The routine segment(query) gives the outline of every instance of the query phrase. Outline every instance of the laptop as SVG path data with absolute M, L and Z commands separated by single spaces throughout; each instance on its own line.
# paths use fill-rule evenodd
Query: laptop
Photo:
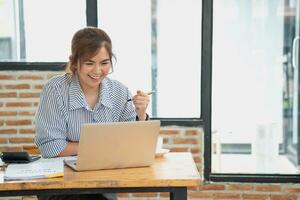
M 77 159 L 65 159 L 64 161 L 66 165 L 77 171 L 109 169 L 150 166 L 154 161 L 155 157 L 156 146 L 160 128 L 160 120 L 152 120 L 148 121 L 141 121 L 119 122 L 108 123 L 84 124 L 81 126 L 81 130 L 78 151 Z

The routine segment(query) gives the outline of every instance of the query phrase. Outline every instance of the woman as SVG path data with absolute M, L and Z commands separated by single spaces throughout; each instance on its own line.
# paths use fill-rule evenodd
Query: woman
M 53 78 L 45 85 L 41 95 L 40 102 L 35 121 L 36 127 L 36 135 L 35 142 L 39 149 L 43 157 L 71 156 L 77 154 L 81 123 L 99 123 L 125 121 L 144 120 L 148 119 L 146 112 L 149 101 L 148 95 L 141 91 L 137 91 L 136 95 L 132 97 L 127 87 L 118 81 L 107 78 L 107 75 L 113 71 L 112 60 L 114 56 L 112 52 L 112 44 L 108 35 L 101 29 L 90 27 L 82 29 L 75 33 L 72 40 L 72 50 L 67 67 L 67 74 Z M 57 196 L 39 197 L 39 199 L 95 199 L 95 196 L 90 195 L 72 196 Z M 97 199 L 110 199 L 104 197 L 100 197 Z M 126 101 L 131 98 L 133 101 Z M 110 198 L 115 199 L 115 197 Z

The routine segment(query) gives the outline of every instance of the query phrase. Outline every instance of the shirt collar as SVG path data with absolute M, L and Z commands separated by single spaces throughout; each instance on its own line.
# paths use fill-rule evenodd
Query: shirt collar
M 72 110 L 84 107 L 87 108 L 89 107 L 86 102 L 85 96 L 81 88 L 78 75 L 76 72 L 75 74 L 72 78 L 72 80 L 70 84 L 69 94 L 70 100 L 70 110 Z M 112 108 L 113 107 L 110 96 L 109 89 L 109 83 L 106 77 L 103 81 L 102 79 L 100 90 L 100 102 L 98 102 L 98 104 L 100 103 L 105 106 L 108 107 Z

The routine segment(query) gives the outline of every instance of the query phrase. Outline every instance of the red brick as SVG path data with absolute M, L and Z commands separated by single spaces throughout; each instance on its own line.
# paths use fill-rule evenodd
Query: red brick
M 34 138 L 9 138 L 9 142 L 14 144 L 18 143 L 16 144 L 21 143 L 33 143 L 34 142 Z
M 17 114 L 17 112 L 15 111 L 0 111 L 0 116 L 16 116 Z
M 15 80 L 15 77 L 10 75 L 0 75 L 0 80 Z
M 22 151 L 22 147 L 20 146 L 21 147 L 16 147 L 6 146 L 4 147 L 0 147 L 0 152 L 18 152 Z
M 35 90 L 36 89 L 40 89 L 39 90 L 43 89 L 44 85 L 42 84 L 36 84 L 38 85 L 34 85 Z
M 212 199 L 213 197 L 213 193 L 201 192 L 191 192 L 187 194 L 189 195 L 188 196 L 191 198 L 195 198 L 206 199 Z
M 189 185 L 188 190 L 193 191 L 198 191 L 199 189 L 199 187 L 197 186 L 190 186 Z
M 17 133 L 17 129 L 0 129 L 0 134 L 16 134 Z
M 228 193 L 215 193 L 214 196 L 216 199 L 240 199 L 240 196 L 242 195 L 238 194 L 234 194 L 230 193 L 232 194 Z
M 258 186 L 257 185 L 255 189 L 256 191 L 271 192 L 280 192 L 281 190 L 281 186 L 277 185 L 259 185 Z
M 272 200 L 297 200 L 297 196 L 295 195 L 272 195 L 271 193 L 270 198 Z
M 8 141 L 7 138 L 0 138 L 0 144 L 7 144 Z
M 190 152 L 194 154 L 196 154 L 201 152 L 199 148 L 197 147 L 192 147 L 191 149 L 190 147 Z
M 173 141 L 174 144 L 198 144 L 198 143 L 197 139 L 189 138 L 174 138 Z
M 170 194 L 167 192 L 161 192 L 160 194 L 159 192 L 159 197 L 169 198 Z
M 225 190 L 225 186 L 220 184 L 207 184 L 199 186 L 199 190 Z
M 40 93 L 21 93 L 20 92 L 19 97 L 24 98 L 36 98 L 40 97 Z
M 32 123 L 32 121 L 30 120 L 7 120 L 6 123 L 6 125 L 14 126 L 23 125 L 31 125 Z
M 30 85 L 28 84 L 11 84 L 3 86 L 7 89 L 30 89 Z
M 298 188 L 286 188 L 285 191 L 289 193 L 300 193 L 300 187 Z
M 41 80 L 44 78 L 42 76 L 32 75 L 22 75 L 18 77 L 18 79 L 23 80 Z
M 180 131 L 178 130 L 160 130 L 160 134 L 165 135 L 174 135 L 179 134 Z
M 20 134 L 34 134 L 35 133 L 35 129 L 19 129 Z
M 17 93 L 15 92 L 7 92 L 5 93 L 0 93 L 0 98 L 13 98 L 17 97 Z
M 19 115 L 24 116 L 34 116 L 35 115 L 35 111 L 19 111 Z
M 245 184 L 229 184 L 227 187 L 228 190 L 241 191 L 250 191 L 254 189 L 254 186 L 253 185 Z
M 171 147 L 170 150 L 172 152 L 188 152 L 188 148 L 186 147 Z
M 30 102 L 7 102 L 6 105 L 6 107 L 28 107 L 32 106 L 32 103 Z
M 242 198 L 245 199 L 250 199 L 263 200 L 268 199 L 268 195 L 258 194 L 242 194 Z
M 198 130 L 196 129 L 190 129 L 192 130 L 187 130 L 185 131 L 185 135 L 193 136 L 198 135 Z

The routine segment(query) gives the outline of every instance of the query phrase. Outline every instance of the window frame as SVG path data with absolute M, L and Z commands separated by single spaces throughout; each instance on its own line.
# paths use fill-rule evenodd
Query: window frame
M 231 174 L 219 173 L 212 173 L 211 170 L 211 124 L 212 92 L 212 59 L 213 17 L 213 0 L 202 0 L 202 51 L 201 66 L 202 64 L 201 73 L 201 102 L 202 100 L 201 107 L 202 117 L 204 125 L 204 164 L 204 177 L 205 181 L 224 182 L 246 182 L 269 183 L 300 183 L 300 174 L 237 174 L 229 173 Z
M 1 62 L 0 60 L 0 72 L 3 71 L 21 71 L 25 70 L 32 71 L 30 70 L 41 71 L 64 71 L 65 66 L 67 62 L 10 62 Z M 200 112 L 200 114 L 199 118 L 150 118 L 153 119 L 160 120 L 162 126 L 169 126 L 173 125 L 177 126 L 194 127 L 202 127 L 203 125 L 203 121 Z M 98 19 L 97 15 L 98 15 L 97 11 L 98 9 L 97 0 L 86 0 L 86 25 L 89 26 L 98 27 Z M 25 44 L 24 45 L 25 38 L 22 44 L 23 45 L 23 49 Z M 24 24 L 24 21 L 19 22 L 23 24 Z M 21 10 L 23 9 L 19 10 L 19 12 L 24 12 Z M 201 94 L 201 98 L 203 98 L 202 96 Z

